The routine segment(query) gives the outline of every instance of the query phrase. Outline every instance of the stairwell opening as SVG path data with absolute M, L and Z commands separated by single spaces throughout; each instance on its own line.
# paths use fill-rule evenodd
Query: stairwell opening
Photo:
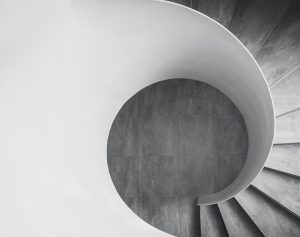
M 196 204 L 199 197 L 215 193 L 224 189 L 238 177 L 245 163 L 248 149 L 248 135 L 245 122 L 239 110 L 229 98 L 219 90 L 208 84 L 199 81 L 188 79 L 169 79 L 150 85 L 137 93 L 125 103 L 115 118 L 110 131 L 107 146 L 107 155 L 109 171 L 116 189 L 123 200 L 137 215 L 150 224 L 170 234 L 177 236 L 188 236 L 191 231 L 196 235 L 200 232 L 199 209 Z

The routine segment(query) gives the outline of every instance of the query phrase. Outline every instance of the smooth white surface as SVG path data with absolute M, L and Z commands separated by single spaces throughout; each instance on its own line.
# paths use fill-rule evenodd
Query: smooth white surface
M 245 169 L 235 182 L 221 193 L 203 200 L 203 204 L 229 197 L 246 187 L 262 168 L 272 143 L 274 127 L 273 106 L 268 88 L 257 65 L 242 45 L 226 30 L 208 18 L 186 8 L 173 4 L 149 0 L 83 1 L 7 1 L 0 2 L 0 112 L 0 155 L 1 159 L 0 172 L 0 236 L 112 236 L 145 237 L 168 236 L 145 223 L 132 213 L 120 199 L 110 179 L 106 162 L 106 144 L 110 126 L 116 114 L 126 100 L 143 87 L 163 79 L 180 77 L 202 80 L 220 89 L 234 101 L 244 116 L 248 128 L 250 147 Z

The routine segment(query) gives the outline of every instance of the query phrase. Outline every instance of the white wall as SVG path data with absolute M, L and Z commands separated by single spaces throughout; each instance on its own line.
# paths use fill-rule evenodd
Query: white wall
M 143 237 L 168 236 L 142 221 L 126 207 L 119 197 L 110 179 L 106 162 L 106 143 L 111 123 L 122 104 L 136 92 L 145 86 L 166 78 L 183 77 L 202 80 L 222 90 L 235 102 L 244 116 L 248 128 L 250 145 L 246 168 L 235 183 L 222 193 L 213 197 L 203 198 L 202 203 L 214 202 L 229 197 L 247 186 L 259 171 L 266 159 L 272 142 L 274 126 L 273 108 L 267 85 L 257 65 L 241 44 L 227 31 L 211 20 L 195 12 L 173 4 L 147 0 L 51 1 L 6 1 L 0 3 L 0 29 L 2 33 L 0 40 L 0 155 L 1 159 L 0 170 L 0 236 L 118 236 Z

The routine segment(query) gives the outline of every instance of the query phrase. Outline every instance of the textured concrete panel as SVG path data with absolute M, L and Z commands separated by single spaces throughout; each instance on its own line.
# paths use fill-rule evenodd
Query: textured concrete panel
M 132 99 L 132 103 L 134 103 L 135 107 L 133 111 L 137 116 L 142 117 L 148 118 L 152 116 L 173 116 L 177 114 L 178 92 L 178 86 L 179 80 L 166 80 L 161 83 L 157 83 L 149 86 L 138 92 Z
M 209 206 L 201 206 L 200 209 L 201 229 L 201 237 L 224 237 L 228 236 L 228 234 L 224 223 L 222 219 L 222 217 L 218 208 L 217 205 L 211 205 Z
M 108 159 L 108 164 L 112 180 L 120 195 L 126 197 L 134 197 L 138 195 L 139 194 L 139 190 L 138 186 L 139 182 L 139 172 L 138 174 L 139 164 L 138 157 L 110 157 L 112 158 Z
M 193 0 L 193 8 L 201 12 L 215 20 L 227 28 L 230 26 L 231 20 L 232 19 L 236 3 L 236 0 Z
M 276 170 L 300 177 L 300 144 L 289 144 L 285 145 L 275 145 L 273 146 L 269 157 L 265 165 L 265 166 L 270 168 Z
M 234 198 L 229 200 L 218 204 L 220 211 L 228 232 L 230 237 L 263 237 L 263 235 L 256 225 L 254 223 L 243 209 L 237 202 Z
M 213 193 L 218 191 L 220 181 L 219 177 L 218 166 L 219 168 L 218 160 L 218 156 L 200 155 L 195 156 L 181 156 L 179 169 L 180 171 L 180 196 L 198 196 L 202 194 Z M 201 172 L 199 172 L 199 167 L 201 167 Z
M 254 181 L 252 184 L 257 188 L 274 200 L 282 205 L 294 213 L 300 218 L 300 180 L 297 178 L 280 173 L 272 170 L 264 169 L 260 174 Z
M 197 197 L 183 197 L 181 198 L 180 199 L 180 236 L 193 237 L 198 237 L 201 235 L 200 224 L 200 209 L 198 205 L 197 207 Z
M 172 156 L 177 154 L 178 145 L 178 141 L 177 122 L 175 118 L 164 116 L 156 116 L 154 117 L 147 117 L 139 118 L 140 123 L 139 131 L 139 135 L 140 139 L 137 143 L 140 143 L 141 155 L 145 156 L 158 155 Z
M 115 119 L 111 128 L 108 140 L 108 145 L 107 149 L 108 157 L 113 157 L 118 156 L 116 157 L 125 156 L 138 156 L 139 154 L 139 146 L 138 142 L 139 138 L 138 129 L 138 121 L 137 119 L 128 117 L 128 118 L 124 117 L 120 117 Z
M 257 54 L 265 42 L 272 31 L 278 23 L 288 6 L 291 0 L 245 0 L 241 1 L 237 1 L 237 3 L 233 19 L 230 27 L 230 31 L 241 40 L 241 41 L 249 50 L 253 55 Z
M 239 174 L 241 170 L 242 169 L 246 158 L 246 154 L 238 153 L 237 154 L 233 154 L 225 155 L 221 154 L 220 153 L 218 162 L 216 162 L 218 166 L 217 168 L 215 167 L 218 172 L 216 173 L 215 174 L 213 170 L 211 170 L 215 175 L 217 177 L 214 179 L 219 181 L 218 183 L 214 183 L 215 191 L 219 191 L 220 190 L 232 183 Z
M 139 198 L 137 197 L 123 197 L 123 199 L 126 204 L 134 213 L 138 215 L 139 214 L 138 209 L 139 211 Z
M 177 157 L 171 156 L 145 156 L 141 158 L 140 170 L 140 174 L 139 195 L 149 197 L 173 197 L 178 195 L 179 174 L 178 173 L 178 161 Z
M 256 58 L 258 62 L 270 85 L 272 85 L 279 80 L 285 75 L 298 65 L 300 64 L 300 0 L 293 0 L 289 7 L 272 33 L 266 43 L 258 54 Z
M 246 153 L 248 145 L 248 140 L 244 135 L 247 130 L 243 119 L 242 116 L 236 116 L 235 118 L 229 119 L 225 119 L 219 118 L 218 125 L 218 138 L 219 150 L 220 154 L 239 154 Z
M 214 88 L 205 83 L 200 84 L 196 81 L 192 81 L 189 83 L 183 80 L 179 80 L 179 99 L 178 103 L 179 109 L 178 108 L 179 115 L 207 115 L 216 114 L 217 110 L 218 103 L 217 103 L 219 92 Z M 227 98 L 226 96 L 223 97 Z
M 137 104 L 136 106 L 137 101 L 134 99 L 130 101 L 127 101 L 122 107 L 118 113 L 118 118 L 127 118 L 136 117 L 137 115 Z
M 296 109 L 300 109 L 300 65 L 299 68 L 290 74 L 273 87 L 272 86 L 271 91 L 274 103 L 275 111 L 276 115 L 280 115 Z
M 300 121 L 300 110 L 298 110 L 293 112 L 277 118 L 276 121 L 276 128 L 274 140 L 274 144 L 291 143 L 296 143 L 300 142 L 300 125 L 299 127 Z
M 220 118 L 220 120 L 227 119 L 233 119 L 231 120 L 239 119 L 240 115 L 241 116 L 238 109 L 235 105 L 227 96 L 222 93 L 218 93 L 217 97 L 217 112 Z
M 212 156 L 218 154 L 217 133 L 217 117 L 199 116 L 182 116 L 178 122 L 179 138 L 179 154 L 183 156 L 189 155 L 193 156 L 201 154 L 209 154 Z
M 239 203 L 262 232 L 265 236 L 280 237 L 284 236 L 291 237 L 295 237 L 300 236 L 300 220 L 292 214 L 270 199 L 254 189 L 253 187 L 250 187 L 245 190 L 237 195 L 236 198 Z
M 179 236 L 180 232 L 180 220 L 179 203 L 179 199 L 176 197 L 159 197 L 157 198 L 140 198 L 139 207 L 139 215 L 146 221 L 159 229 L 176 236 Z

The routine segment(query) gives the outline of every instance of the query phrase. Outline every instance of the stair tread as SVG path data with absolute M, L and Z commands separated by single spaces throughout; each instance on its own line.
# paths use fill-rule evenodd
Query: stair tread
M 273 85 L 288 73 L 298 66 L 300 62 L 300 40 L 298 36 L 300 31 L 300 13 L 299 15 L 300 7 L 300 0 L 292 0 L 290 5 L 281 18 L 279 22 L 270 35 L 268 39 L 256 57 L 256 59 L 262 70 L 265 76 L 268 81 L 269 85 Z
M 299 110 L 292 112 L 280 117 L 276 119 L 276 128 L 274 140 L 274 144 L 296 143 L 300 142 L 300 128 L 299 123 L 300 125 L 300 110 Z
M 250 186 L 250 187 L 245 190 L 237 195 L 236 199 L 246 212 L 259 228 L 265 236 L 272 236 L 277 237 L 288 236 L 290 237 L 295 236 L 300 236 L 300 220 L 295 216 L 267 197 Z
M 274 103 L 275 111 L 276 115 L 280 115 L 296 109 L 300 108 L 300 67 L 298 67 L 298 68 L 278 83 L 273 87 L 272 86 L 271 91 Z
M 269 157 L 265 165 L 265 166 L 274 170 L 278 170 L 292 175 L 300 177 L 300 144 L 285 144 L 283 145 L 275 145 L 273 146 Z
M 281 0 L 258 0 L 252 1 L 237 1 L 235 12 L 230 27 L 230 31 L 237 36 L 253 55 L 257 54 L 276 25 L 277 24 L 287 8 L 289 4 L 289 1 Z
M 300 179 L 295 178 L 275 171 L 264 169 L 260 174 L 254 181 L 252 184 L 261 191 L 280 204 L 295 214 L 300 218 L 300 204 L 299 200 L 300 194 Z
M 201 206 L 200 207 L 200 212 L 201 232 L 201 237 L 224 237 L 228 236 L 228 234 L 226 228 L 219 210 L 217 206 L 218 205 L 211 205 L 205 206 L 207 205 L 203 205 Z
M 241 237 L 239 236 L 248 237 L 259 237 L 264 235 L 261 232 L 258 228 L 235 199 L 231 199 L 229 200 L 218 204 L 219 208 L 225 224 L 230 237 Z

